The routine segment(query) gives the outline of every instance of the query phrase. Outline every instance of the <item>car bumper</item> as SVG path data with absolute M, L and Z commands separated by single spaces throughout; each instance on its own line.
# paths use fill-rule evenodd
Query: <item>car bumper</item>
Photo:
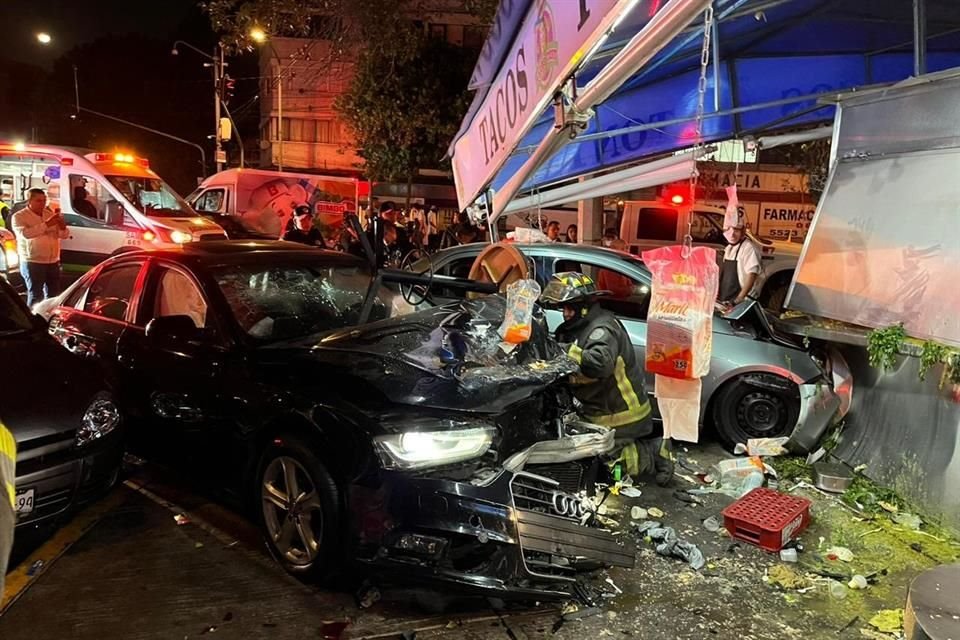
M 34 493 L 33 509 L 28 513 L 19 513 L 17 519 L 17 527 L 39 524 L 57 517 L 77 507 L 87 504 L 100 496 L 116 482 L 122 458 L 122 449 L 118 438 L 109 438 L 103 443 L 99 443 L 84 453 L 71 449 L 45 456 L 31 458 L 17 464 L 16 492 L 33 489 Z
M 404 582 L 445 583 L 458 592 L 505 598 L 561 599 L 570 597 L 578 570 L 608 565 L 632 568 L 636 559 L 633 545 L 594 524 L 593 503 L 563 489 L 558 481 L 535 472 L 542 467 L 530 465 L 525 470 L 515 457 L 512 469 L 501 468 L 491 478 L 460 481 L 441 478 L 415 477 L 399 472 L 382 472 L 379 490 L 356 488 L 351 492 L 351 509 L 358 534 L 358 559 L 382 579 L 402 578 Z M 594 456 L 571 460 L 577 456 L 551 451 L 547 456 L 541 448 L 536 455 L 553 469 L 562 464 L 576 465 Z M 583 452 L 596 452 L 599 444 L 580 441 L 574 445 Z M 566 458 L 566 462 L 554 462 L 554 453 Z
M 814 449 L 824 434 L 840 413 L 844 400 L 831 386 L 825 383 L 799 385 L 800 397 L 800 411 L 797 425 L 790 437 L 787 448 L 796 453 L 806 453 Z

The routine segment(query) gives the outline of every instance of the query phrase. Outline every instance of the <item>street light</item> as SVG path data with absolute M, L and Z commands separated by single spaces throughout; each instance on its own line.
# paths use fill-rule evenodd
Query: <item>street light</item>
M 39 43 L 43 45 L 47 45 L 51 43 L 52 39 L 51 35 L 45 32 L 40 32 L 36 34 L 36 38 Z
M 254 27 L 249 31 L 249 36 L 255 43 L 261 44 L 265 42 L 268 37 L 266 32 L 262 28 L 258 27 Z

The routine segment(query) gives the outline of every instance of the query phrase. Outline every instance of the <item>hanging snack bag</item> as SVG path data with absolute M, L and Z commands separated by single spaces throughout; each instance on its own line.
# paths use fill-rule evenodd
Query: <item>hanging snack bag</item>
M 659 375 L 686 380 L 700 378 L 708 373 L 712 346 L 712 319 L 719 282 L 719 271 L 715 250 L 707 247 L 697 247 L 690 249 L 689 257 L 683 258 L 684 246 L 670 246 L 643 252 L 642 259 L 652 273 L 651 303 L 647 321 L 646 370 Z
M 541 288 L 535 280 L 529 279 L 515 282 L 507 286 L 507 305 L 504 319 L 499 332 L 505 342 L 509 344 L 519 344 L 525 342 L 530 338 L 532 331 L 532 320 L 534 307 L 541 293 Z

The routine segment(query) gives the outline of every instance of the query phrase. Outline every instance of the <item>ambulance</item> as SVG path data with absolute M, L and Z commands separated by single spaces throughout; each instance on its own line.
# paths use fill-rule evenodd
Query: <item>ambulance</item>
M 0 184 L 11 185 L 8 203 L 15 212 L 25 205 L 31 188 L 40 188 L 47 194 L 49 208 L 62 211 L 70 234 L 61 244 L 61 259 L 65 271 L 85 271 L 107 257 L 130 250 L 170 248 L 190 242 L 227 239 L 226 232 L 215 223 L 200 216 L 150 168 L 148 159 L 123 152 L 97 152 L 86 149 L 6 142 L 0 141 Z

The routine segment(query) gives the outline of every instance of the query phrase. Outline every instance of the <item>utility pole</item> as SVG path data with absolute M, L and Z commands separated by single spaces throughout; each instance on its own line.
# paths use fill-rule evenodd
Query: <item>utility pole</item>
M 224 59 L 223 48 L 218 44 L 214 50 L 213 60 L 212 64 L 214 77 L 214 103 L 215 127 L 214 131 L 216 168 L 218 173 L 223 170 L 224 153 L 222 147 L 220 131 L 221 115 L 221 84 L 224 72 Z

